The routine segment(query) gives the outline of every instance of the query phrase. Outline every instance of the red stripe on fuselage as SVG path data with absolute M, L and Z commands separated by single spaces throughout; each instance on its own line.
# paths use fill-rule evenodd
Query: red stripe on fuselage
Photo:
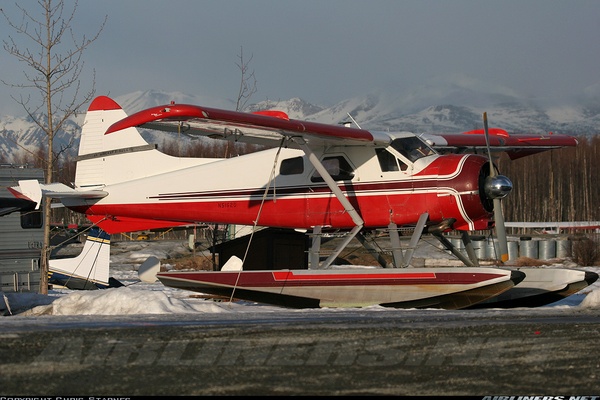
M 261 207 L 260 200 L 224 199 L 220 200 L 138 204 L 106 205 L 95 205 L 84 210 L 76 210 L 85 214 L 120 219 L 141 219 L 171 221 L 181 224 L 198 222 L 211 223 L 229 223 L 247 225 L 253 225 L 258 218 L 258 225 L 287 228 L 310 228 L 317 225 L 344 228 L 352 228 L 354 223 L 349 215 L 332 195 L 315 199 L 278 197 L 274 200 L 267 200 Z M 431 221 L 439 221 L 444 218 L 453 217 L 459 221 L 463 220 L 461 201 L 447 193 L 443 196 L 433 191 L 428 193 L 412 193 L 350 197 L 350 201 L 363 219 L 367 228 L 386 227 L 392 221 L 398 225 L 414 224 L 422 213 L 428 212 Z M 478 217 L 483 218 L 489 215 L 479 206 Z M 477 205 L 478 195 L 462 195 L 474 199 L 473 203 Z M 471 216 L 473 220 L 475 210 L 471 210 Z
M 216 199 L 211 197 L 195 201 L 167 201 L 155 203 L 121 204 L 109 205 L 97 204 L 85 209 L 76 210 L 90 215 L 105 216 L 153 220 L 178 221 L 182 224 L 198 222 L 211 223 L 231 223 L 247 225 L 253 225 L 257 218 L 259 225 L 288 228 L 310 228 L 316 225 L 350 228 L 354 226 L 352 219 L 331 193 L 311 194 L 282 194 L 282 189 L 274 199 L 267 199 L 262 206 L 260 216 L 261 199 L 257 197 L 253 199 L 226 198 Z M 463 222 L 465 209 L 471 220 L 490 217 L 480 204 L 479 194 L 461 194 L 457 200 L 458 194 L 449 190 L 441 191 L 435 187 L 418 188 L 416 193 L 403 185 L 403 189 L 393 191 L 383 187 L 366 193 L 362 192 L 357 196 L 349 196 L 349 200 L 364 220 L 366 227 L 386 227 L 392 221 L 398 225 L 413 224 L 423 212 L 428 212 L 431 221 L 438 221 L 450 217 L 456 218 L 458 222 Z

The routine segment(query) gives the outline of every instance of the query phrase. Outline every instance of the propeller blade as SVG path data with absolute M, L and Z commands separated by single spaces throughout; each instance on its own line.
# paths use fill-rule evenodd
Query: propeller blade
M 508 249 L 505 223 L 501 206 L 501 200 L 498 196 L 493 199 L 494 216 L 496 235 L 498 242 L 498 260 L 503 263 L 508 260 Z M 496 174 L 492 159 L 491 151 L 489 141 L 488 124 L 486 111 L 483 115 L 484 132 L 490 165 L 490 178 L 494 178 Z
M 490 164 L 490 177 L 494 177 L 495 175 L 495 170 L 492 159 L 491 149 L 489 140 L 488 125 L 487 116 L 487 112 L 483 113 L 484 135 L 486 143 L 486 147 L 488 151 L 488 157 Z

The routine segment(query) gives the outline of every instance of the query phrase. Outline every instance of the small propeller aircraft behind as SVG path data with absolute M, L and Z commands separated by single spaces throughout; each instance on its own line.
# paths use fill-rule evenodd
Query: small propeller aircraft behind
M 465 134 L 418 136 L 410 132 L 389 133 L 289 119 L 285 113 L 273 111 L 246 113 L 174 103 L 145 110 L 127 116 L 118 104 L 108 97 L 100 96 L 91 103 L 82 130 L 74 189 L 62 184 L 45 185 L 38 188 L 22 185 L 22 196 L 38 200 L 42 195 L 57 198 L 67 207 L 83 214 L 109 234 L 199 223 L 234 224 L 298 229 L 312 232 L 313 240 L 309 259 L 310 271 L 242 271 L 231 271 L 163 272 L 157 276 L 166 285 L 222 295 L 290 306 L 360 306 L 369 305 L 467 307 L 504 292 L 525 278 L 522 272 L 500 268 L 479 268 L 476 257 L 464 257 L 440 234 L 452 230 L 461 231 L 469 254 L 468 231 L 491 229 L 501 215 L 499 203 L 512 189 L 511 180 L 499 174 L 491 159 L 493 149 L 509 152 L 512 158 L 533 153 L 577 144 L 576 138 L 562 135 L 510 135 L 501 130 L 484 131 Z M 147 143 L 138 132 L 137 127 L 238 142 L 266 145 L 271 148 L 233 158 L 182 158 L 166 155 Z M 410 265 L 412 252 L 400 250 L 398 227 L 414 227 L 413 244 L 426 232 L 434 234 L 470 268 L 388 269 Z M 331 269 L 332 263 L 354 237 L 371 249 L 368 233 L 378 229 L 388 230 L 392 244 L 394 261 L 390 264 L 379 257 L 382 268 L 368 271 Z M 320 235 L 328 230 L 349 232 L 332 254 L 322 263 L 319 257 Z M 462 154 L 476 148 L 487 149 L 488 155 Z M 434 149 L 437 145 L 448 154 L 440 154 Z

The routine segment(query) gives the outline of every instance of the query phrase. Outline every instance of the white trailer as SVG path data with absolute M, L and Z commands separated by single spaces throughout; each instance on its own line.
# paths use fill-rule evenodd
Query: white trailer
M 10 293 L 15 292 L 39 292 L 40 284 L 40 269 L 41 251 L 43 244 L 44 220 L 41 207 L 35 210 L 35 203 L 18 200 L 8 191 L 8 187 L 17 186 L 19 180 L 36 179 L 43 183 L 44 175 L 42 169 L 32 168 L 25 165 L 4 164 L 0 166 L 0 292 Z

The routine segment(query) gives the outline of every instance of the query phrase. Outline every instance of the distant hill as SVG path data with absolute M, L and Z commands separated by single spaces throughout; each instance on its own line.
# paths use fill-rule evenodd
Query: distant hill
M 307 120 L 331 124 L 337 124 L 350 120 L 349 113 L 363 129 L 422 132 L 460 132 L 482 127 L 482 112 L 487 111 L 490 126 L 499 127 L 511 132 L 529 132 L 544 133 L 551 132 L 581 136 L 600 134 L 600 102 L 589 99 L 576 101 L 567 105 L 546 105 L 519 98 L 506 93 L 486 93 L 478 92 L 456 85 L 452 85 L 444 88 L 426 87 L 406 93 L 372 93 L 344 100 L 330 107 L 318 106 L 299 98 L 276 101 L 263 101 L 247 107 L 245 111 L 274 109 L 286 112 L 293 119 Z M 10 161 L 24 149 L 33 150 L 46 144 L 45 134 L 28 118 L 16 116 L 5 116 L 0 119 L 0 149 L 5 157 L 4 161 Z M 176 92 L 166 92 L 147 90 L 114 97 L 127 113 L 131 114 L 146 108 L 171 103 L 197 104 L 215 108 L 234 109 L 235 105 L 232 101 L 209 98 Z M 67 131 L 58 133 L 55 142 L 57 148 L 64 148 L 72 142 L 70 150 L 74 155 L 78 147 L 80 128 L 84 118 L 82 114 L 67 125 Z M 165 138 L 164 133 L 142 132 L 148 141 L 161 144 Z

